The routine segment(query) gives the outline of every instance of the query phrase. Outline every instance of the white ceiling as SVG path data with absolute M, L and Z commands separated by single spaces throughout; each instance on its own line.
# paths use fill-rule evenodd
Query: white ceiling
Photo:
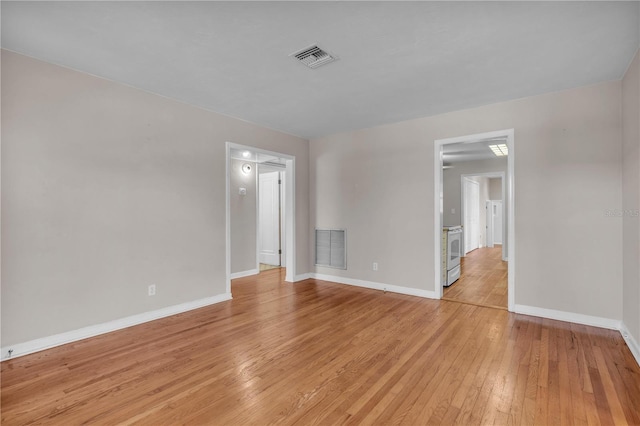
M 640 14 L 638 2 L 190 2 L 1 2 L 2 46 L 7 49 L 103 77 L 272 128 L 308 138 L 446 112 L 621 78 L 640 44 Z M 315 43 L 340 59 L 312 71 L 287 55 Z

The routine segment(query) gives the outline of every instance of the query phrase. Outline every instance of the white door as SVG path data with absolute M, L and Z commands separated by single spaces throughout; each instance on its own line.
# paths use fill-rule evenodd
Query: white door
M 486 247 L 494 247 L 493 234 L 493 220 L 491 212 L 492 212 L 492 200 L 487 200 L 485 204 L 486 230 Z
M 280 259 L 280 172 L 271 172 L 259 174 L 259 206 L 258 210 L 259 216 L 259 262 L 266 264 L 279 266 L 281 262 Z
M 479 183 L 464 177 L 464 195 L 463 199 L 464 205 L 464 226 L 463 230 L 465 250 L 465 254 L 479 247 Z
M 492 221 L 493 239 L 493 243 L 498 244 L 502 244 L 502 231 L 503 227 L 502 210 L 502 201 L 500 200 L 491 202 L 492 211 L 491 212 Z

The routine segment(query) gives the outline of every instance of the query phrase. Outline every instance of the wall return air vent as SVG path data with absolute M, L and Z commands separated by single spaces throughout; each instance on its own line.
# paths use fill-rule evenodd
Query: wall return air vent
M 316 254 L 315 265 L 341 269 L 346 269 L 346 231 L 338 229 L 315 229 L 316 248 Z
M 334 61 L 338 59 L 337 58 L 315 45 L 313 45 L 302 50 L 288 55 L 295 58 L 308 67 L 314 69 Z

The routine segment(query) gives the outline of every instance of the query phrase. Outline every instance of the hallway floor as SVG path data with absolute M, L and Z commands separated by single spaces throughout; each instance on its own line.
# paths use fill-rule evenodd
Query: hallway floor
M 508 304 L 507 293 L 507 262 L 502 260 L 502 245 L 497 245 L 492 248 L 481 248 L 474 250 L 461 259 L 461 276 L 453 285 L 444 288 L 443 300 L 455 301 L 496 308 L 507 309 Z

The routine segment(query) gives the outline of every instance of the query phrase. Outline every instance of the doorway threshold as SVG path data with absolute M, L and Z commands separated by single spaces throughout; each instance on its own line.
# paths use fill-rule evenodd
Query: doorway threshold
M 451 298 L 443 297 L 442 296 L 441 300 L 458 303 L 476 306 L 502 310 L 507 311 L 508 311 L 507 307 L 494 305 L 478 303 L 468 301 L 464 301 Z
M 260 272 L 268 270 L 276 269 L 280 269 L 282 267 L 278 265 L 272 265 L 260 263 L 260 269 L 259 267 Z

